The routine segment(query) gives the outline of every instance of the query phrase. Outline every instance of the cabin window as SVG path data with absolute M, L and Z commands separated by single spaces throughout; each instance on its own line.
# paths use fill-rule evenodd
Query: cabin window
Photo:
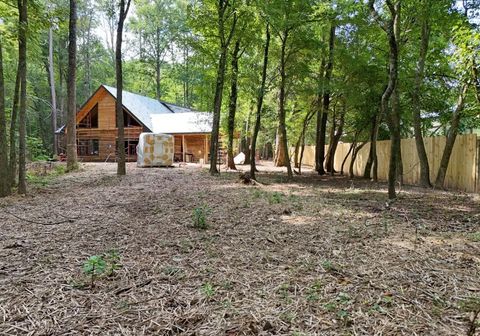
M 77 143 L 77 154 L 80 156 L 98 156 L 99 154 L 99 140 L 97 139 L 79 139 Z
M 138 140 L 128 139 L 127 138 L 124 142 L 124 148 L 126 156 L 135 156 L 137 155 L 136 148 L 138 144 Z M 116 144 L 118 147 L 118 141 L 117 139 Z
M 78 125 L 78 128 L 98 128 L 98 104 L 96 104 L 87 114 L 80 122 Z
M 137 122 L 137 120 L 130 115 L 127 111 L 123 110 L 124 127 L 138 127 L 142 126 Z M 118 127 L 118 125 L 116 122 L 116 127 Z

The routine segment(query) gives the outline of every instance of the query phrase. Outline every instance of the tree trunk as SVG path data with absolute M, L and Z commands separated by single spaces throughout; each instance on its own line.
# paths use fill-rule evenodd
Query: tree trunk
M 228 168 L 236 170 L 233 154 L 233 146 L 235 123 L 235 117 L 237 106 L 237 91 L 238 69 L 238 63 L 240 48 L 240 42 L 238 39 L 235 44 L 234 49 L 232 55 L 231 64 L 232 70 L 231 81 L 231 88 L 229 104 L 228 125 L 228 145 L 227 150 Z
M 428 49 L 430 29 L 428 18 L 428 13 L 425 13 L 422 19 L 420 52 L 415 77 L 415 86 L 412 95 L 412 105 L 413 123 L 416 147 L 420 165 L 420 179 L 419 184 L 423 187 L 431 187 L 428 157 L 425 148 L 422 131 L 421 116 L 420 94 L 422 91 L 424 76 L 425 62 Z
M 334 108 L 331 115 L 331 120 L 328 139 L 329 138 L 327 150 L 325 157 L 325 168 L 326 172 L 330 173 L 332 172 L 329 165 L 331 149 L 332 149 L 333 139 L 335 135 L 336 125 L 336 109 Z
M 261 83 L 258 91 L 256 111 L 256 116 L 254 128 L 252 136 L 251 145 L 250 170 L 250 175 L 252 179 L 255 179 L 256 167 L 256 156 L 255 158 L 256 151 L 256 147 L 257 139 L 261 124 L 261 115 L 263 102 L 265 91 L 266 78 L 267 74 L 268 62 L 270 39 L 269 25 L 267 22 L 266 29 L 266 38 L 265 42 L 263 62 Z
M 286 123 L 286 113 L 285 109 L 286 97 L 286 61 L 287 63 L 286 54 L 286 46 L 289 33 L 289 29 L 287 29 L 281 33 L 281 39 L 282 43 L 281 47 L 280 66 L 280 76 L 279 99 L 279 120 L 277 137 L 278 143 L 277 141 L 275 160 L 275 166 L 286 166 L 288 179 L 293 177 L 288 150 L 287 138 Z
M 394 129 L 394 136 L 396 140 L 396 161 L 395 159 L 396 165 L 396 182 L 403 186 L 403 167 L 401 151 L 401 138 L 400 119 L 401 115 L 400 102 L 398 81 L 397 79 L 397 84 L 392 94 L 391 102 L 392 114 L 392 119 L 393 117 L 395 122 Z
M 17 177 L 17 141 L 16 143 L 17 135 L 17 128 L 18 110 L 20 91 L 20 64 L 18 64 L 13 98 L 11 118 L 10 122 L 9 139 L 10 143 L 9 150 L 10 150 L 9 157 L 9 167 L 8 174 L 9 172 L 10 189 L 15 185 Z
M 71 171 L 78 168 L 76 138 L 76 49 L 77 39 L 76 35 L 77 25 L 77 4 L 76 0 L 70 0 L 69 38 L 68 51 L 68 64 L 67 87 L 67 171 Z
M 219 137 L 220 119 L 222 103 L 224 82 L 228 47 L 236 27 L 237 17 L 235 12 L 233 12 L 233 22 L 228 35 L 226 36 L 225 32 L 226 10 L 230 5 L 227 0 L 219 0 L 218 5 L 218 32 L 220 43 L 220 54 L 217 71 L 217 76 L 215 88 L 214 106 L 213 113 L 213 120 L 210 147 L 210 164 L 209 173 L 216 176 L 219 172 L 217 166 L 217 159 L 219 147 Z
M 125 139 L 124 132 L 123 103 L 123 84 L 122 61 L 122 52 L 123 30 L 124 24 L 130 5 L 130 0 L 125 3 L 125 0 L 120 0 L 120 9 L 116 37 L 115 60 L 116 75 L 117 97 L 115 106 L 116 112 L 116 121 L 118 130 L 117 139 L 117 176 L 126 175 Z
M 4 79 L 3 62 L 2 43 L 2 39 L 0 35 L 0 197 L 4 197 L 10 194 L 10 184 L 8 180 L 9 176 L 8 171 L 8 154 L 6 122 L 5 101 L 5 86 Z
M 346 103 L 344 102 L 343 106 L 343 110 L 341 114 L 337 131 L 335 132 L 330 144 L 329 149 L 329 153 L 327 161 L 327 168 L 329 172 L 333 175 L 335 172 L 334 166 L 335 160 L 335 155 L 338 144 L 343 134 L 343 129 L 345 121 L 346 107 Z
M 355 143 L 355 145 L 353 149 L 352 157 L 349 168 L 349 178 L 354 178 L 354 173 L 353 169 L 357 156 L 359 152 L 366 144 L 366 141 L 359 146 Z
M 51 129 L 53 141 L 52 148 L 52 152 L 55 157 L 58 153 L 56 136 L 57 124 L 57 107 L 55 85 L 54 67 L 53 50 L 53 29 L 51 26 L 49 29 L 49 42 L 48 47 L 49 51 L 48 58 L 48 66 L 49 78 L 51 101 Z
M 155 61 L 155 73 L 156 93 L 156 99 L 159 100 L 161 99 L 161 63 L 160 42 L 160 28 L 158 28 L 156 32 L 156 40 Z
M 468 83 L 464 83 L 462 89 L 462 90 L 458 98 L 457 105 L 455 110 L 452 116 L 450 129 L 449 129 L 444 150 L 443 153 L 440 164 L 435 182 L 435 188 L 443 188 L 446 175 L 451 155 L 458 131 L 460 121 L 464 106 L 464 102 L 467 91 L 469 86 Z
M 27 89 L 27 82 L 26 78 L 27 72 L 27 31 L 28 27 L 27 6 L 27 0 L 18 0 L 19 22 L 19 61 L 20 83 L 19 133 L 19 176 L 18 192 L 21 194 L 26 194 L 27 190 L 26 181 L 26 111 Z
M 388 110 L 388 104 L 397 84 L 398 72 L 399 44 L 400 6 L 401 0 L 397 0 L 394 4 L 390 2 L 387 3 L 390 14 L 390 18 L 387 22 L 383 22 L 378 13 L 374 7 L 374 0 L 369 0 L 369 4 L 370 10 L 375 19 L 380 22 L 387 35 L 389 46 L 389 65 L 388 84 L 382 96 L 381 102 L 380 115 L 385 115 Z M 397 178 L 397 164 L 399 159 L 400 147 L 400 118 L 398 106 L 392 106 L 391 112 L 388 120 L 391 136 L 391 152 L 389 164 L 388 183 L 388 195 L 389 199 L 396 199 L 396 193 L 395 189 Z M 393 105 L 397 105 L 395 102 Z
M 348 158 L 352 152 L 352 151 L 356 146 L 356 136 L 355 138 L 351 145 L 350 146 L 349 150 L 344 158 L 342 162 L 340 173 L 343 177 L 344 173 L 344 167 L 346 162 Z
M 325 156 L 326 132 L 326 126 L 328 118 L 328 114 L 330 103 L 330 97 L 331 89 L 330 87 L 333 69 L 334 61 L 334 57 L 335 35 L 336 26 L 332 23 L 330 28 L 329 39 L 329 53 L 328 60 L 325 71 L 324 86 L 322 102 L 322 116 L 321 120 L 319 137 L 317 143 L 318 152 L 316 156 L 316 163 L 317 171 L 319 175 L 323 175 L 326 173 L 324 168 Z
M 325 133 L 326 121 L 324 121 L 322 107 L 323 105 L 322 100 L 324 88 L 324 71 L 326 62 L 324 56 L 321 61 L 320 72 L 321 88 L 317 96 L 315 101 L 316 111 L 316 121 L 315 158 L 315 169 L 319 175 L 324 175 L 325 173 L 323 165 L 324 149 L 325 139 L 324 135 Z
M 307 113 L 303 121 L 301 134 L 300 135 L 297 145 L 300 148 L 295 150 L 299 152 L 295 154 L 299 156 L 298 161 L 298 166 L 295 167 L 298 168 L 298 173 L 301 174 L 301 171 L 303 158 L 305 146 L 305 139 L 307 128 L 311 120 L 315 114 L 315 110 L 310 111 L 312 112 Z M 294 160 L 297 161 L 297 158 Z
M 378 134 L 378 129 L 379 125 L 378 114 L 379 113 L 377 110 L 377 114 L 373 116 L 372 121 L 372 126 L 370 136 L 370 147 L 369 154 L 364 170 L 363 177 L 369 179 L 372 177 L 372 168 L 376 159 L 376 142 Z
M 227 51 L 225 47 L 221 52 L 217 72 L 217 78 L 215 91 L 212 132 L 211 134 L 210 155 L 210 167 L 209 171 L 211 175 L 215 175 L 219 173 L 217 167 L 217 159 L 219 147 L 219 138 L 220 118 L 223 92 L 224 80 L 226 65 Z

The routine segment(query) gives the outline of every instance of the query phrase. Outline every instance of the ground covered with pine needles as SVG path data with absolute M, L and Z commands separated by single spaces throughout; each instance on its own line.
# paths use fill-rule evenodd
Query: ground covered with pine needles
M 204 169 L 194 166 L 166 169 L 140 169 L 129 163 L 127 176 L 118 178 L 113 164 L 84 164 L 79 172 L 55 176 L 30 176 L 33 190 L 27 197 L 14 196 L 0 201 L 0 335 L 378 335 L 480 335 L 479 318 L 474 315 L 480 308 L 480 200 L 475 195 L 407 188 L 401 191 L 397 202 L 386 204 L 386 185 L 338 177 L 319 177 L 307 172 L 288 183 L 283 172 L 260 173 L 256 186 L 239 184 L 237 172 L 224 173 L 219 177 L 210 177 Z M 91 256 L 98 256 L 107 266 L 92 279 L 83 265 Z

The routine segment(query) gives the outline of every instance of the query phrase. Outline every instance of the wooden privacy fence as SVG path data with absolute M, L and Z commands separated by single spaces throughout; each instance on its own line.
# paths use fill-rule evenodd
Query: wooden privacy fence
M 461 135 L 457 137 L 450 160 L 445 181 L 445 188 L 469 192 L 480 192 L 480 149 L 479 142 L 475 134 Z M 403 167 L 403 174 L 404 183 L 409 184 L 418 184 L 420 176 L 420 166 L 415 143 L 415 139 L 402 139 L 401 144 Z M 424 138 L 427 155 L 429 161 L 431 182 L 435 181 L 446 141 L 446 137 L 432 137 L 428 138 Z M 379 180 L 387 181 L 390 151 L 390 141 L 377 141 L 378 173 Z M 363 176 L 365 166 L 368 158 L 371 143 L 367 143 L 359 152 L 353 167 L 354 176 Z M 336 171 L 340 171 L 342 163 L 350 148 L 351 143 L 339 143 L 336 153 L 334 166 Z M 302 164 L 310 166 L 315 166 L 315 146 L 305 146 L 304 154 Z M 350 154 L 345 163 L 344 168 L 344 174 L 348 174 L 352 154 Z M 325 152 L 329 149 L 326 145 Z

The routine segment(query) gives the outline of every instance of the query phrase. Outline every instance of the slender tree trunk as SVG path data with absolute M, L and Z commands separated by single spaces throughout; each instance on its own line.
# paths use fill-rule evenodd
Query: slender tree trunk
M 70 0 L 69 38 L 68 51 L 68 64 L 67 87 L 67 171 L 72 171 L 78 168 L 77 156 L 76 133 L 76 54 L 77 38 L 76 34 L 77 26 L 77 0 Z
M 287 138 L 286 123 L 286 112 L 285 108 L 286 98 L 286 81 L 287 77 L 286 72 L 286 45 L 289 34 L 289 30 L 287 29 L 281 33 L 281 39 L 282 43 L 280 61 L 280 76 L 279 99 L 279 120 L 277 136 L 278 142 L 277 141 L 275 160 L 275 166 L 287 166 L 287 175 L 289 179 L 293 177 L 288 150 Z
M 328 114 L 330 103 L 330 97 L 331 89 L 330 87 L 333 69 L 334 61 L 334 57 L 335 35 L 336 26 L 332 23 L 330 28 L 329 39 L 329 53 L 328 60 L 325 71 L 324 86 L 322 102 L 322 116 L 320 128 L 319 140 L 317 143 L 318 150 L 318 154 L 317 158 L 320 162 L 316 163 L 318 175 L 323 175 L 326 173 L 324 168 L 325 156 L 326 132 L 326 126 L 328 118 Z
M 397 84 L 398 72 L 399 44 L 400 7 L 401 0 L 396 0 L 395 3 L 389 2 L 387 3 L 390 14 L 390 19 L 384 23 L 374 8 L 374 0 L 369 0 L 368 4 L 371 12 L 375 19 L 380 22 L 387 35 L 389 46 L 389 67 L 388 84 L 382 96 L 381 102 L 380 115 L 386 115 L 388 110 L 388 104 Z M 391 136 L 391 152 L 389 164 L 388 183 L 388 195 L 389 199 L 396 199 L 396 193 L 395 188 L 397 180 L 397 171 L 400 149 L 400 118 L 398 106 L 392 106 L 391 112 L 388 120 Z M 393 105 L 397 105 L 394 101 Z
M 346 162 L 348 158 L 352 152 L 356 145 L 356 136 L 355 138 L 351 145 L 350 146 L 349 150 L 344 158 L 342 162 L 340 173 L 343 177 L 344 173 L 344 167 Z
M 217 167 L 217 159 L 219 147 L 219 139 L 220 117 L 223 94 L 224 79 L 226 66 L 227 51 L 225 47 L 221 52 L 217 72 L 217 78 L 215 91 L 213 123 L 212 128 L 210 150 L 210 167 L 209 171 L 211 175 L 215 175 L 219 173 Z
M 10 143 L 9 150 L 10 148 L 9 159 L 9 172 L 10 189 L 15 185 L 17 177 L 17 141 L 16 143 L 17 135 L 17 124 L 19 103 L 20 89 L 20 64 L 18 64 L 13 98 L 11 118 L 10 122 L 9 139 Z
M 131 0 L 127 0 L 127 4 L 124 0 L 120 0 L 120 8 L 116 38 L 115 57 L 116 79 L 117 93 L 116 106 L 115 104 L 116 110 L 117 136 L 117 176 L 126 175 L 125 139 L 124 132 L 123 102 L 123 83 L 122 60 L 122 51 L 123 31 L 124 23 L 130 6 Z
M 57 107 L 55 85 L 54 67 L 53 50 L 53 29 L 51 26 L 49 29 L 49 42 L 48 49 L 49 47 L 48 65 L 49 79 L 51 99 L 51 128 L 53 143 L 52 148 L 52 152 L 54 156 L 58 154 L 56 134 L 57 126 Z
M 236 13 L 233 11 L 233 22 L 227 37 L 225 31 L 226 11 L 228 6 L 230 5 L 227 0 L 218 0 L 218 26 L 217 26 L 220 43 L 220 54 L 217 71 L 217 77 L 216 81 L 214 102 L 213 119 L 210 147 L 210 164 L 209 173 L 216 176 L 219 172 L 217 166 L 217 159 L 219 147 L 219 139 L 220 117 L 222 104 L 225 73 L 226 69 L 227 51 L 235 30 L 237 19 Z
M 27 0 L 18 0 L 19 20 L 19 61 L 20 83 L 20 97 L 19 120 L 19 177 L 18 192 L 21 194 L 26 194 L 27 190 L 26 181 L 26 111 L 27 89 L 27 82 L 26 78 L 27 74 L 27 31 L 28 27 L 27 6 Z
M 315 110 L 312 110 L 312 111 L 308 113 L 303 121 L 302 129 L 300 137 L 298 142 L 299 150 L 298 149 L 299 153 L 298 166 L 295 168 L 298 168 L 298 173 L 301 174 L 303 157 L 304 156 L 305 142 L 305 138 L 307 130 L 307 128 L 311 120 L 315 114 Z
M 331 120 L 329 134 L 329 138 L 327 150 L 325 157 L 325 168 L 326 172 L 330 173 L 332 172 L 330 168 L 329 161 L 331 160 L 330 158 L 331 148 L 332 150 L 333 138 L 334 138 L 337 125 L 335 124 L 337 123 L 336 116 L 336 109 L 334 108 L 331 115 Z
M 451 155 L 456 138 L 458 133 L 458 129 L 464 106 L 465 97 L 469 86 L 469 84 L 465 83 L 462 88 L 462 90 L 458 98 L 457 105 L 455 110 L 452 116 L 450 128 L 448 132 L 445 147 L 442 156 L 440 164 L 435 182 L 435 188 L 443 188 L 446 175 Z
M 339 141 L 343 134 L 344 123 L 345 123 L 346 106 L 345 101 L 343 105 L 343 110 L 340 116 L 339 124 L 336 132 L 335 132 L 330 144 L 328 157 L 327 164 L 328 171 L 333 175 L 335 172 L 334 166 L 335 160 L 335 155 L 338 145 Z
M 354 178 L 354 172 L 353 168 L 358 154 L 362 148 L 366 145 L 366 142 L 363 143 L 358 146 L 355 142 L 355 145 L 353 149 L 352 157 L 349 168 L 349 178 Z
M 155 73 L 156 93 L 156 99 L 159 100 L 161 99 L 161 65 L 160 44 L 160 28 L 158 28 L 156 32 L 156 40 L 155 61 Z
M 232 70 L 231 79 L 231 88 L 229 105 L 228 124 L 228 143 L 227 150 L 228 168 L 236 170 L 233 155 L 233 146 L 235 123 L 235 117 L 237 106 L 237 91 L 238 69 L 238 63 L 240 48 L 240 42 L 238 39 L 235 44 L 234 49 L 232 55 L 231 64 Z
M 323 104 L 322 100 L 324 88 L 324 74 L 325 66 L 326 62 L 324 56 L 321 61 L 320 72 L 320 79 L 321 83 L 319 91 L 315 101 L 316 111 L 316 121 L 315 160 L 315 169 L 319 175 L 324 175 L 325 173 L 323 165 L 324 149 L 324 137 L 326 124 L 326 120 L 324 121 L 322 108 Z
M 257 139 L 261 124 L 261 115 L 263 102 L 265 91 L 266 78 L 267 74 L 270 39 L 270 32 L 268 22 L 266 28 L 266 35 L 263 60 L 262 75 L 260 87 L 258 91 L 256 111 L 256 116 L 254 128 L 252 136 L 251 145 L 250 177 L 255 180 L 256 166 L 256 156 L 255 158 L 256 151 L 256 147 Z
M 399 169 L 399 165 L 401 165 L 401 146 L 400 123 L 400 111 L 398 95 L 398 71 L 399 49 L 400 25 L 400 6 L 401 0 L 397 0 L 397 1 L 390 10 L 392 16 L 391 31 L 389 38 L 390 53 L 389 62 L 390 71 L 389 76 L 389 86 L 384 94 L 386 99 L 382 99 L 383 111 L 388 110 L 388 103 L 393 93 L 395 97 L 392 102 L 391 115 L 389 119 L 391 137 L 391 152 L 389 165 L 388 182 L 388 193 L 389 199 L 396 199 L 396 192 L 395 188 L 397 182 L 402 182 L 397 178 L 401 172 Z
M 2 42 L 2 38 L 0 35 L 0 197 L 4 197 L 11 194 L 10 184 L 8 180 L 9 176 L 8 171 L 8 154 L 7 137 L 6 122 L 5 99 L 5 87 L 4 78 L 3 63 Z
M 419 184 L 423 187 L 430 187 L 431 185 L 430 179 L 429 164 L 422 133 L 421 109 L 420 98 L 420 94 L 422 91 L 424 76 L 425 62 L 428 49 L 430 29 L 430 26 L 428 20 L 428 13 L 425 13 L 422 19 L 420 52 L 415 77 L 415 87 L 412 94 L 412 105 L 413 123 L 416 147 L 420 165 L 420 179 Z
M 369 179 L 371 178 L 372 168 L 374 161 L 374 154 L 376 155 L 376 141 L 377 119 L 377 115 L 375 115 L 372 119 L 372 126 L 370 136 L 370 147 L 369 154 L 364 170 L 363 177 Z
M 400 102 L 398 81 L 397 79 L 397 84 L 392 94 L 391 104 L 392 108 L 392 119 L 395 121 L 394 128 L 393 127 L 395 133 L 394 136 L 397 142 L 395 147 L 397 152 L 396 155 L 396 182 L 403 186 L 403 168 L 401 148 L 401 136 L 400 121 L 401 115 Z

